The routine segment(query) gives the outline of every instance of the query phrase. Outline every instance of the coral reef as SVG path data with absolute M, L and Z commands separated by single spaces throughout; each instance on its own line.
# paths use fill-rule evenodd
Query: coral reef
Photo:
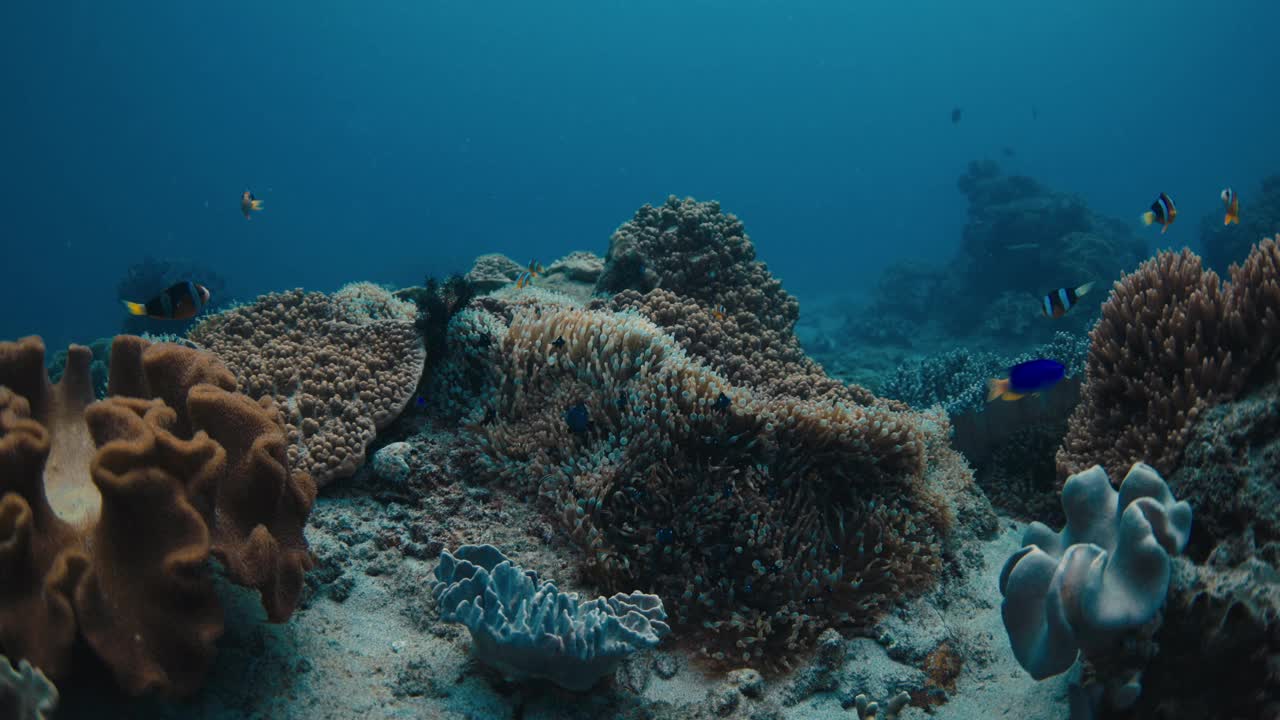
M 903 410 L 756 392 L 734 384 L 684 350 L 672 336 L 639 315 L 534 303 L 509 307 L 506 315 L 468 310 L 453 321 L 474 335 L 472 360 L 492 410 L 474 426 L 481 451 L 480 475 L 512 484 L 556 516 L 584 550 L 584 570 L 608 591 L 642 589 L 662 596 L 677 624 L 711 638 L 706 653 L 715 659 L 749 659 L 781 664 L 829 625 L 870 621 L 877 609 L 929 584 L 937 570 L 951 515 L 950 504 L 925 482 L 925 421 Z M 579 406 L 589 415 L 584 433 L 566 426 L 566 409 Z M 965 475 L 952 485 L 933 479 L 958 495 L 972 482 Z M 939 472 L 963 472 L 959 463 Z M 500 330 L 485 337 L 485 325 Z
M 1002 615 L 1016 659 L 1037 680 L 1061 673 L 1072 667 L 1081 651 L 1097 662 L 1121 644 L 1117 639 L 1155 620 L 1168 594 L 1171 570 L 1170 557 L 1182 551 L 1190 535 L 1191 507 L 1184 501 L 1176 502 L 1164 480 L 1150 467 L 1136 462 L 1116 492 L 1102 467 L 1096 466 L 1067 478 L 1062 495 L 1066 526 L 1059 533 L 1036 521 L 1025 532 L 1022 548 L 1008 559 L 998 581 L 1003 596 Z M 1122 676 L 1103 678 L 1109 689 L 1111 706 L 1123 709 L 1133 704 L 1140 690 L 1141 668 L 1124 668 Z
M 1231 264 L 1241 262 L 1248 254 L 1258 239 L 1280 234 L 1280 173 L 1263 179 L 1257 191 L 1243 194 L 1241 198 L 1240 222 L 1236 225 L 1223 225 L 1224 212 L 1221 205 L 1202 219 L 1200 227 L 1200 243 L 1206 266 L 1224 275 Z
M 50 717 L 57 706 L 59 698 L 57 689 L 39 669 L 33 667 L 25 660 L 21 660 L 15 670 L 4 655 L 0 655 L 0 717 L 12 720 L 45 720 Z
M 938 268 L 900 262 L 886 270 L 865 308 L 848 314 L 843 335 L 847 343 L 928 347 L 931 340 L 944 346 L 958 336 L 984 341 L 998 339 L 1003 345 L 994 349 L 1003 353 L 1015 342 L 1020 346 L 1049 340 L 1054 332 L 1082 333 L 1097 317 L 1101 297 L 1086 295 L 1067 315 L 1051 321 L 1042 316 L 1041 297 L 1052 290 L 1094 282 L 1100 289 L 1146 258 L 1146 244 L 1122 221 L 1097 215 L 1078 196 L 1049 190 L 1028 176 L 1004 176 L 996 163 L 988 160 L 972 162 L 956 183 L 968 201 L 968 216 L 959 251 Z
M 545 679 L 572 691 L 588 691 L 600 678 L 612 674 L 623 659 L 638 650 L 656 646 L 669 630 L 660 598 L 638 592 L 580 602 L 576 594 L 561 593 L 551 582 L 539 581 L 536 573 L 518 568 L 494 546 L 478 546 L 464 545 L 453 553 L 441 552 L 433 592 L 443 620 L 464 624 L 472 634 L 474 652 L 485 663 L 499 670 L 508 680 Z
M 403 300 L 414 302 L 417 309 L 415 324 L 424 341 L 426 349 L 426 362 L 423 373 L 424 379 L 431 374 L 433 363 L 446 356 L 448 326 L 452 317 L 466 307 L 476 295 L 476 288 L 462 276 L 454 274 L 442 282 L 432 277 L 427 277 L 423 288 L 409 288 L 398 291 L 395 295 Z
M 273 407 L 236 393 L 234 377 L 210 354 L 172 345 L 152 345 L 139 338 L 119 335 L 112 345 L 109 399 L 93 403 L 89 349 L 72 345 L 61 382 L 51 386 L 44 369 L 44 346 L 37 337 L 0 345 L 0 577 L 0 652 L 32 661 L 56 679 L 68 675 L 77 636 L 112 670 L 120 686 L 133 695 L 155 690 L 181 696 L 199 688 L 223 627 L 222 612 L 213 590 L 209 558 L 218 558 L 232 581 L 258 590 L 269 620 L 286 620 L 295 608 L 310 560 L 302 528 L 316 494 L 307 474 L 290 470 L 281 423 Z
M 1091 346 L 1082 397 L 1057 457 L 1060 477 L 1099 461 L 1112 474 L 1136 460 L 1144 460 L 1166 475 L 1178 468 L 1191 426 L 1204 409 L 1275 377 L 1280 341 L 1280 248 L 1271 238 L 1257 244 L 1243 265 L 1231 268 L 1232 280 L 1224 285 L 1214 272 L 1203 270 L 1199 258 L 1186 249 L 1179 253 L 1162 252 L 1119 282 L 1103 307 L 1103 316 L 1091 333 Z
M 209 316 L 189 332 L 190 339 L 219 356 L 238 378 L 242 391 L 252 396 L 271 395 L 282 411 L 287 430 L 290 463 L 308 472 L 320 488 L 336 479 L 349 476 L 364 462 L 366 449 L 378 430 L 392 423 L 408 404 L 422 376 L 426 352 L 412 322 L 404 319 L 378 319 L 389 312 L 408 313 L 413 307 L 392 297 L 380 288 L 376 288 L 375 300 L 340 301 L 320 293 L 305 293 L 299 290 L 263 296 L 254 303 Z

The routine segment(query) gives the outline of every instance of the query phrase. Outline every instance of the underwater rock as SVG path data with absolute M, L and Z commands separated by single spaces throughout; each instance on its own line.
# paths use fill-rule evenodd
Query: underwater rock
M 73 650 L 81 640 L 112 672 L 126 693 L 190 694 L 201 686 L 223 628 L 222 609 L 213 588 L 210 558 L 217 558 L 232 581 L 259 591 L 269 621 L 287 621 L 298 603 L 305 571 L 312 563 L 302 529 L 317 492 L 306 473 L 290 470 L 279 413 L 235 391 L 235 378 L 211 354 L 173 345 L 152 345 L 137 337 L 117 336 L 112 346 L 108 400 L 93 402 L 89 349 L 72 345 L 60 384 L 51 386 L 44 369 L 44 346 L 37 337 L 0 345 L 0 577 L 0 644 L 10 656 L 31 660 L 57 680 L 71 673 Z
M 493 291 L 513 283 L 525 268 L 519 263 L 502 254 L 494 253 L 479 256 L 474 262 L 472 267 L 465 277 L 466 281 L 480 293 L 485 293 Z
M 1162 478 L 1150 467 L 1137 462 L 1116 491 L 1100 465 L 1070 477 L 1061 491 L 1067 524 L 1059 533 L 1036 521 L 1025 531 L 1022 549 L 1009 558 L 999 578 L 1004 623 L 1016 658 L 1034 679 L 1043 679 L 1069 670 L 1081 651 L 1096 659 L 1110 650 L 1117 637 L 1138 629 L 1155 619 L 1166 599 L 1170 575 L 1170 557 L 1180 552 L 1190 537 L 1191 507 L 1185 502 L 1176 502 Z M 1135 701 L 1140 667 L 1121 682 L 1135 688 L 1127 703 Z
M 580 602 L 576 594 L 562 594 L 553 583 L 539 580 L 536 573 L 519 569 L 495 547 L 463 545 L 454 554 L 442 551 L 433 590 L 442 620 L 464 624 L 471 633 L 475 655 L 510 680 L 545 679 L 571 691 L 588 691 L 600 678 L 613 674 L 621 660 L 638 650 L 656 646 L 670 630 L 660 598 L 638 592 Z
M 409 461 L 414 449 L 408 442 L 395 442 L 387 445 L 375 452 L 371 462 L 372 470 L 378 478 L 393 485 L 402 486 L 408 482 L 412 472 Z
M 364 462 L 366 449 L 378 432 L 395 420 L 409 403 L 422 376 L 426 352 L 412 320 L 375 319 L 369 312 L 408 312 L 412 307 L 387 295 L 385 308 L 379 303 L 340 301 L 323 294 L 295 290 L 260 297 L 256 302 L 206 317 L 189 334 L 190 339 L 216 354 L 236 376 L 243 392 L 254 397 L 270 395 L 283 413 L 289 445 L 289 462 L 307 471 L 321 488 L 334 480 L 352 475 Z
M 578 283 L 588 283 L 594 285 L 604 270 L 606 260 L 595 253 L 582 251 L 575 251 L 551 263 L 542 275 L 549 278 L 558 275 L 564 275 L 568 280 Z

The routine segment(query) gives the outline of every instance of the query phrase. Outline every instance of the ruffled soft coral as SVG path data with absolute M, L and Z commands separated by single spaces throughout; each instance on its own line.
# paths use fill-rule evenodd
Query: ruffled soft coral
M 72 648 L 79 635 L 104 662 L 127 692 L 184 695 L 200 687 L 223 627 L 222 611 L 213 589 L 209 557 L 218 557 L 232 581 L 259 590 L 270 621 L 288 619 L 300 596 L 303 573 L 312 563 L 302 531 L 316 493 L 309 475 L 288 470 L 282 426 L 273 408 L 234 392 L 235 379 L 212 355 L 174 345 L 152 345 L 137 337 L 120 336 L 113 343 L 108 400 L 93 402 L 88 348 L 72 346 L 62 381 L 51 386 L 43 368 L 44 346 L 37 337 L 0 345 L 0 578 L 0 652 L 31 661 L 57 679 L 71 673 Z

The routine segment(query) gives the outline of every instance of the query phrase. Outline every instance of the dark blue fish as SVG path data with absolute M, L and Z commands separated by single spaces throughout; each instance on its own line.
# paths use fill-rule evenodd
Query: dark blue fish
M 426 400 L 424 396 L 420 395 L 416 399 L 416 403 L 418 407 L 424 407 L 426 404 Z
M 1048 390 L 1062 380 L 1065 375 L 1065 368 L 1062 364 L 1050 359 L 1034 359 L 1009 368 L 1009 377 L 1004 379 L 991 379 L 988 384 L 988 401 L 998 398 L 1008 401 L 1016 400 L 1031 394 L 1035 394 Z
M 579 434 L 585 433 L 589 429 L 590 423 L 589 412 L 585 404 L 580 402 L 566 410 L 564 417 L 567 425 L 572 433 Z
M 675 536 L 673 529 L 669 528 L 662 528 L 657 531 L 656 536 L 657 542 L 664 545 L 670 544 L 674 542 Z
M 565 346 L 565 339 L 561 336 L 551 343 L 553 347 L 558 348 Z
M 731 400 L 725 393 L 721 392 L 715 402 L 714 407 L 716 410 L 722 412 L 728 410 L 731 404 Z

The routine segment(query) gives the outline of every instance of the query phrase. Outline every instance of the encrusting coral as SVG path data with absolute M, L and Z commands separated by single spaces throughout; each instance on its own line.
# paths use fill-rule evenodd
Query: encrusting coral
M 108 399 L 93 403 L 89 349 L 72 345 L 61 382 L 51 386 L 44 368 L 44 346 L 37 337 L 0 345 L 0 578 L 0 652 L 30 661 L 58 679 L 70 673 L 73 648 L 81 637 L 129 693 L 189 694 L 201 685 L 223 627 L 222 611 L 213 587 L 210 557 L 218 558 L 232 581 L 258 590 L 270 621 L 287 620 L 296 606 L 310 557 L 302 531 L 316 494 L 308 474 L 290 469 L 280 417 L 268 400 L 261 403 L 235 392 L 235 378 L 211 354 L 173 345 L 152 345 L 138 337 L 118 336 L 112 345 Z
M 1091 335 L 1092 342 L 1082 395 L 1057 458 L 1060 477 L 1082 469 L 1096 461 L 1114 474 L 1140 459 L 1166 474 L 1176 471 L 1192 425 L 1207 407 L 1230 398 L 1275 376 L 1280 344 L 1280 246 L 1270 238 L 1257 244 L 1243 264 L 1231 268 L 1231 281 L 1224 286 L 1215 272 L 1203 270 L 1199 258 L 1188 250 L 1177 253 L 1163 252 L 1117 283 Z
M 413 306 L 376 286 L 362 285 L 359 294 L 332 296 L 298 290 L 263 296 L 253 303 L 210 316 L 191 330 L 188 338 L 218 355 L 237 377 L 243 391 L 252 396 L 272 395 L 283 415 L 289 440 L 289 462 L 308 472 L 319 486 L 354 473 L 364 462 L 366 449 L 377 433 L 397 418 L 411 399 L 424 370 L 425 350 L 412 320 Z M 370 287 L 381 293 L 371 298 Z
M 576 594 L 560 592 L 553 583 L 539 580 L 535 572 L 522 570 L 492 545 L 464 545 L 454 552 L 441 552 L 433 592 L 443 620 L 465 624 L 473 637 L 473 652 L 483 662 L 502 672 L 508 680 L 546 679 L 569 690 L 587 691 L 601 678 L 612 674 L 622 660 L 636 651 L 653 647 L 670 631 L 660 598 L 638 592 L 580 602 Z

